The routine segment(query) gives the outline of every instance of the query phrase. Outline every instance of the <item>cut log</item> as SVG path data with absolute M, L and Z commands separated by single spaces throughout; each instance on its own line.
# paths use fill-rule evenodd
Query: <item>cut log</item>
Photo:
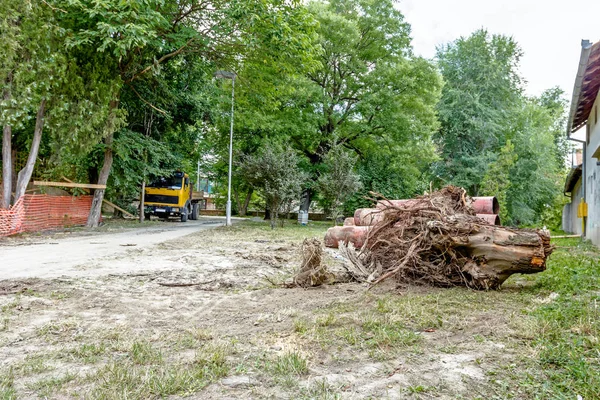
M 375 224 L 383 220 L 384 216 L 382 210 L 378 209 L 368 208 L 360 208 L 355 211 L 354 218 L 354 226 L 370 226 Z
M 349 218 L 345 218 L 343 225 L 344 226 L 355 226 L 354 218 L 352 217 L 347 217 Z
M 338 248 L 340 242 L 347 244 L 352 243 L 355 248 L 361 248 L 366 240 L 369 230 L 372 228 L 368 226 L 337 226 L 328 229 L 325 236 L 324 242 L 326 247 L 334 248 Z
M 499 203 L 496 197 L 491 196 L 489 197 L 472 197 L 472 206 L 474 210 L 477 214 L 499 214 Z
M 454 251 L 466 258 L 461 270 L 465 275 L 459 279 L 467 279 L 468 286 L 479 289 L 494 289 L 499 287 L 507 278 L 516 273 L 529 274 L 545 271 L 547 257 L 551 254 L 553 247 L 550 243 L 550 235 L 547 231 L 525 230 L 517 230 L 504 227 L 489 225 L 480 225 L 465 238 L 458 235 L 451 236 Z
M 476 214 L 477 217 L 482 219 L 486 221 L 488 224 L 492 225 L 496 225 L 500 226 L 501 222 L 499 216 L 496 214 Z

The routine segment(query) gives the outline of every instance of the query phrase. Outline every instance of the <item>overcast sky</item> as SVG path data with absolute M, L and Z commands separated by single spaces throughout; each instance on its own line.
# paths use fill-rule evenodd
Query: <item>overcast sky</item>
M 415 53 L 427 58 L 433 58 L 437 45 L 452 41 L 462 36 L 467 36 L 475 30 L 484 27 L 491 33 L 498 33 L 512 36 L 520 45 L 524 53 L 521 63 L 521 74 L 527 81 L 527 94 L 538 95 L 545 89 L 559 85 L 567 94 L 570 102 L 581 49 L 581 39 L 588 39 L 595 42 L 600 40 L 600 0 L 503 0 L 498 1 L 482 0 L 400 0 L 398 7 L 412 27 L 413 46 Z

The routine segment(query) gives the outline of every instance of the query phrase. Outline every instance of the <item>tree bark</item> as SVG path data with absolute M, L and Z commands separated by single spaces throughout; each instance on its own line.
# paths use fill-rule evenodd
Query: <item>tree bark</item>
M 100 172 L 97 183 L 101 185 L 106 185 L 108 180 L 113 161 L 112 143 L 113 141 L 113 134 L 112 132 L 105 138 L 105 147 L 103 167 Z M 99 226 L 102 204 L 105 191 L 104 189 L 96 189 L 94 192 L 94 196 L 88 217 L 86 227 L 94 228 Z
M 142 183 L 140 199 L 140 204 L 139 221 L 141 224 L 144 220 L 145 216 L 144 212 L 145 204 L 145 180 L 143 180 Z
M 45 109 L 46 103 L 46 99 L 42 99 L 36 115 L 36 122 L 34 130 L 34 134 L 27 161 L 23 169 L 18 174 L 14 201 L 16 202 L 20 197 L 24 195 L 28 184 L 29 184 L 38 155 L 41 141 L 44 124 Z
M 2 157 L 2 163 L 3 167 L 2 172 L 2 201 L 0 205 L 0 208 L 6 209 L 10 208 L 12 191 L 12 167 L 13 169 L 12 160 L 12 127 L 9 125 L 4 125 L 3 128 Z M 4 89 L 3 98 L 6 101 L 10 100 L 11 94 L 9 89 Z M 9 88 L 12 81 L 12 75 L 8 74 L 7 85 Z
M 529 274 L 545 271 L 546 261 L 553 248 L 550 244 L 550 236 L 534 231 L 518 231 L 504 227 L 489 225 L 491 226 L 481 226 L 479 231 L 470 235 L 467 242 L 462 238 L 454 237 L 457 248 L 464 248 L 472 259 L 463 266 L 463 272 L 468 273 L 479 288 L 497 288 L 509 277 L 514 273 Z
M 253 192 L 253 188 L 250 188 L 247 193 L 246 197 L 243 204 L 239 208 L 239 216 L 246 216 L 249 205 Z
M 239 192 L 236 188 L 232 188 L 233 192 L 233 197 L 235 201 L 236 207 L 236 209 L 239 215 L 240 210 L 242 205 L 240 199 Z M 233 209 L 232 212 L 233 214 Z
M 312 195 L 312 191 L 309 189 L 305 189 L 302 194 L 300 202 L 300 206 L 299 210 L 302 211 L 308 212 L 310 207 Z
M 2 157 L 2 203 L 0 204 L 0 208 L 8 209 L 11 203 L 12 185 L 12 146 L 11 142 L 12 134 L 12 130 L 10 125 L 5 125 L 3 128 Z

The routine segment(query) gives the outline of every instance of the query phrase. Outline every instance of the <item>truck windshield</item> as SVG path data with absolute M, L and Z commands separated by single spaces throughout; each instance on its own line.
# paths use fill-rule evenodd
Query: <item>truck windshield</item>
M 180 177 L 162 177 L 160 178 L 156 178 L 152 183 L 151 181 L 150 187 L 161 188 L 177 189 L 181 189 L 182 187 L 182 178 Z

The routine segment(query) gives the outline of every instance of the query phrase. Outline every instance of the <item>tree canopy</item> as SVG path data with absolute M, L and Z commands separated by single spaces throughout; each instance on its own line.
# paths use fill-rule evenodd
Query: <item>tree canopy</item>
M 3 127 L 3 208 L 23 194 L 31 175 L 107 184 L 106 195 L 124 207 L 134 204 L 143 181 L 181 169 L 191 173 L 200 163 L 202 175 L 212 180 L 219 196 L 226 185 L 233 81 L 214 79 L 215 70 L 235 71 L 234 160 L 233 189 L 234 209 L 244 215 L 249 207 L 271 207 L 276 214 L 291 206 L 318 207 L 334 216 L 369 204 L 370 191 L 392 198 L 407 198 L 444 184 L 464 186 L 471 195 L 495 195 L 500 199 L 504 223 L 537 224 L 556 206 L 568 147 L 563 134 L 566 104 L 561 89 L 552 87 L 536 98 L 524 95 L 525 82 L 517 71 L 522 52 L 514 38 L 490 34 L 484 29 L 439 47 L 434 61 L 413 54 L 410 26 L 391 0 L 301 1 L 147 0 L 134 2 L 79 0 L 3 0 L 0 5 L 3 61 L 0 67 L 2 87 L 0 122 Z M 104 191 L 97 189 L 89 226 L 97 225 Z M 26 163 L 11 158 L 14 153 L 29 156 Z
M 519 62 L 522 52 L 514 39 L 500 35 L 491 35 L 485 30 L 479 30 L 469 36 L 438 48 L 437 61 L 445 82 L 438 108 L 441 127 L 435 137 L 440 153 L 440 160 L 432 165 L 433 179 L 441 183 L 450 183 L 467 188 L 470 195 L 493 195 L 499 198 L 504 223 L 531 224 L 538 222 L 545 209 L 553 206 L 560 189 L 568 147 L 562 135 L 564 122 L 565 104 L 562 91 L 557 88 L 548 89 L 539 97 L 527 97 L 523 92 L 523 80 L 518 73 Z

